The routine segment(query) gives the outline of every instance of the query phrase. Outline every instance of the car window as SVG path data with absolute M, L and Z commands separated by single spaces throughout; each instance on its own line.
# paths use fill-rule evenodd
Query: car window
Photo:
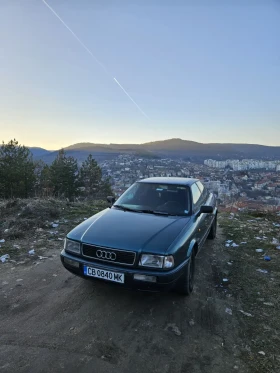
M 198 180 L 196 184 L 198 185 L 198 186 L 202 194 L 203 194 L 205 188 L 203 184 L 199 181 Z
M 196 184 L 195 182 L 191 187 L 193 202 L 195 208 L 196 208 L 199 202 L 199 200 L 201 196 L 201 192 L 199 188 Z
M 128 189 L 127 190 L 125 193 L 126 195 L 126 199 L 129 201 L 133 201 L 133 200 L 137 194 L 137 192 L 139 188 L 139 185 L 140 184 L 136 183 L 134 184 Z
M 135 184 L 130 188 L 116 201 L 115 205 L 133 209 L 136 210 L 148 210 L 170 214 L 181 215 L 188 215 L 190 210 L 189 189 L 187 186 L 170 184 L 144 183 L 139 182 Z
M 204 185 L 199 181 L 195 184 L 197 184 L 201 192 L 201 198 L 200 196 L 201 200 L 201 205 L 205 203 L 206 203 L 208 196 L 208 192 Z

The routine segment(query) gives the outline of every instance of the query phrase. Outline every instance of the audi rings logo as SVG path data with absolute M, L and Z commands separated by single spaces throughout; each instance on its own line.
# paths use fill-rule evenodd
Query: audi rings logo
M 116 259 L 116 253 L 108 251 L 100 250 L 100 249 L 96 251 L 96 256 L 100 259 L 110 260 L 115 261 Z

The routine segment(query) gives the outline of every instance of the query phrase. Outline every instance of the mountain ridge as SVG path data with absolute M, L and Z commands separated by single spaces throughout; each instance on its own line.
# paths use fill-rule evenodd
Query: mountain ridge
M 73 144 L 64 148 L 67 155 L 75 156 L 82 162 L 90 153 L 98 160 L 104 160 L 122 154 L 135 154 L 152 157 L 162 157 L 181 158 L 200 162 L 208 158 L 219 160 L 230 159 L 242 159 L 246 158 L 269 159 L 280 159 L 280 146 L 271 146 L 256 144 L 230 143 L 203 143 L 177 138 L 142 143 L 144 144 L 106 144 L 85 142 Z M 39 158 L 49 163 L 56 157 L 58 151 L 49 151 L 45 149 L 33 147 L 31 150 L 35 158 Z

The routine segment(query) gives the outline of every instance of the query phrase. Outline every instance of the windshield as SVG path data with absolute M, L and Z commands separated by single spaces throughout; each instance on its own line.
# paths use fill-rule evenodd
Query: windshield
M 119 208 L 130 209 L 135 211 L 151 213 L 161 213 L 167 215 L 178 215 L 183 216 L 189 214 L 190 207 L 189 198 L 189 190 L 186 186 L 166 184 L 146 183 L 140 183 L 142 182 L 134 184 L 118 199 L 114 205 L 115 208 Z

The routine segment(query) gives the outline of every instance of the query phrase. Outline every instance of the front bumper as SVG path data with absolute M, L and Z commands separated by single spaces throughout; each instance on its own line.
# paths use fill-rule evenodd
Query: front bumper
M 87 279 L 104 281 L 125 288 L 146 291 L 166 291 L 170 290 L 174 287 L 181 276 L 185 273 L 186 265 L 188 264 L 188 260 L 187 260 L 175 268 L 167 271 L 145 270 L 147 269 L 134 267 L 132 268 L 111 266 L 106 263 L 94 263 L 85 259 L 85 258 L 72 255 L 62 250 L 60 256 L 63 266 L 69 271 L 74 274 Z M 125 277 L 125 281 L 122 285 L 111 281 L 100 279 L 84 275 L 84 271 L 83 269 L 84 265 L 100 269 L 121 273 L 123 273 Z M 138 274 L 150 276 L 154 276 L 158 279 L 156 282 L 152 282 L 137 280 L 134 279 L 134 274 Z M 71 266 L 67 263 L 64 262 L 64 257 L 78 263 L 78 267 Z

